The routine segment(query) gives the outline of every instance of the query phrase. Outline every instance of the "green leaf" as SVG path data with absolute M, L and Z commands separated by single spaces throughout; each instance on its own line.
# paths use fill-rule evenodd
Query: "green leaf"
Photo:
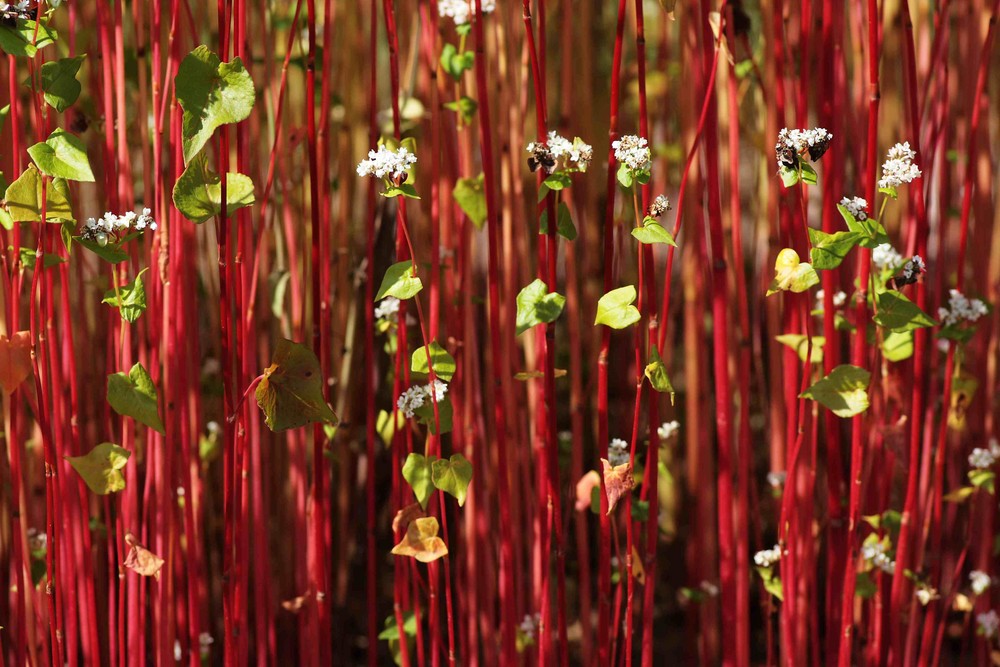
M 278 343 L 270 366 L 264 371 L 255 393 L 256 400 L 265 417 L 266 426 L 276 432 L 320 422 L 336 425 L 339 420 L 323 398 L 323 381 L 319 361 L 314 353 L 304 345 L 282 338 Z
M 33 270 L 36 266 L 37 254 L 37 250 L 34 248 L 20 247 L 20 258 L 22 265 L 29 269 Z M 67 261 L 55 253 L 43 253 L 43 260 L 42 265 L 44 269 L 50 268 Z
M 43 24 L 38 24 L 36 33 L 36 22 L 31 20 L 17 20 L 14 26 L 4 23 L 0 23 L 0 49 L 10 55 L 30 58 L 34 57 L 39 49 L 55 43 L 58 34 Z
M 444 45 L 440 58 L 440 63 L 443 69 L 451 78 L 457 82 L 460 80 L 464 71 L 471 69 L 474 63 L 474 53 L 470 51 L 459 53 L 456 47 L 449 43 Z
M 59 177 L 71 180 L 87 182 L 93 182 L 94 178 L 83 142 L 77 137 L 58 127 L 45 142 L 38 143 L 28 148 L 27 151 L 41 172 L 52 177 Z
M 4 208 L 0 207 L 0 226 L 9 231 L 13 229 L 14 221 L 12 217 L 8 211 Z
M 847 207 L 839 204 L 836 206 L 844 219 L 849 231 L 862 235 L 857 244 L 870 249 L 889 241 L 888 236 L 883 226 L 876 220 L 870 217 L 863 220 L 857 220 Z
M 430 433 L 436 435 L 440 435 L 450 432 L 453 427 L 453 406 L 450 397 L 446 396 L 441 400 L 437 401 L 437 420 L 435 420 L 434 403 L 429 397 L 420 408 L 414 410 L 414 414 L 419 423 L 428 426 Z
M 102 303 L 118 308 L 123 320 L 133 323 L 145 312 L 147 306 L 145 289 L 141 276 L 149 269 L 147 268 L 139 272 L 133 281 L 119 288 L 117 294 L 114 289 L 106 291 Z
M 783 592 L 782 583 L 780 577 L 776 575 L 772 575 L 768 577 L 764 577 L 763 582 L 765 590 L 780 601 L 783 601 Z
M 203 147 L 219 126 L 243 121 L 249 116 L 254 105 L 256 92 L 250 75 L 238 57 L 229 62 L 223 62 L 207 46 L 201 45 L 196 48 L 181 62 L 174 82 L 177 99 L 183 109 L 183 152 L 185 162 L 190 161 Z
M 158 404 L 156 387 L 146 369 L 137 362 L 126 375 L 123 371 L 108 376 L 107 401 L 118 414 L 129 417 L 164 435 L 165 430 L 158 413 Z
M 403 183 L 398 186 L 391 186 L 386 188 L 381 194 L 384 197 L 389 198 L 393 198 L 401 196 L 414 199 L 420 199 L 414 186 L 408 183 Z
M 897 362 L 910 358 L 913 354 L 914 349 L 913 342 L 913 335 L 912 331 L 902 332 L 889 331 L 884 338 L 881 346 L 883 354 L 888 361 Z
M 384 410 L 380 410 L 376 418 L 376 430 L 386 447 L 391 446 L 393 437 L 397 429 L 403 428 L 405 421 L 405 417 L 401 411 L 394 410 L 392 414 Z
M 451 495 L 456 498 L 460 506 L 464 506 L 467 494 L 467 490 L 472 478 L 473 472 L 472 464 L 460 453 L 455 453 L 448 460 L 440 459 L 434 460 L 432 464 L 432 480 L 435 487 Z
M 631 305 L 637 298 L 635 286 L 629 285 L 609 291 L 599 299 L 595 321 L 595 325 L 602 324 L 615 329 L 623 329 L 639 321 L 642 317 L 637 308 Z
M 806 162 L 800 162 L 801 175 L 801 179 L 804 184 L 815 185 L 818 183 L 818 176 L 815 170 Z
M 652 218 L 647 217 L 642 227 L 631 229 L 631 235 L 643 244 L 663 244 L 678 247 L 671 233 Z
M 92 252 L 102 259 L 112 264 L 117 264 L 129 259 L 129 255 L 121 248 L 120 244 L 108 244 L 104 246 L 99 245 L 96 241 L 89 239 L 85 239 L 79 236 L 72 236 L 73 240 Z
M 174 204 L 186 218 L 196 223 L 202 223 L 222 213 L 221 177 L 208 164 L 207 153 L 203 151 L 193 158 L 175 184 L 172 195 Z M 241 208 L 250 206 L 255 202 L 253 181 L 248 177 L 239 173 L 226 173 L 226 216 Z
M 876 323 L 892 332 L 900 333 L 924 327 L 931 327 L 937 324 L 934 320 L 900 292 L 893 290 L 888 290 L 878 295 L 877 300 L 878 304 L 877 313 L 873 318 Z
M 855 595 L 863 599 L 869 599 L 874 597 L 878 590 L 876 585 L 868 572 L 862 572 L 856 573 Z
M 672 402 L 675 392 L 668 375 L 666 367 L 661 358 L 655 345 L 650 345 L 650 358 L 649 363 L 645 366 L 644 373 L 655 390 L 662 393 L 670 393 Z
M 432 466 L 437 457 L 432 456 L 428 457 L 410 452 L 407 457 L 402 468 L 402 475 L 411 487 L 417 500 L 422 507 L 426 509 L 428 500 L 433 492 L 434 486 L 432 480 Z
M 810 355 L 811 363 L 817 364 L 822 363 L 823 357 L 823 347 L 825 344 L 825 338 L 821 336 L 812 336 L 812 348 L 810 353 L 806 335 L 800 334 L 783 334 L 775 337 L 775 340 L 795 350 L 800 360 L 805 362 L 808 354 Z
M 815 269 L 825 270 L 837 268 L 849 253 L 864 237 L 860 232 L 842 231 L 829 234 L 809 227 L 808 231 L 812 247 L 810 253 L 811 262 Z
M 570 187 L 572 183 L 571 179 L 569 175 L 561 172 L 555 172 L 547 177 L 542 183 L 548 190 L 555 191 L 559 191 Z
M 456 112 L 460 115 L 462 122 L 468 124 L 472 122 L 478 109 L 478 103 L 470 97 L 464 95 L 454 101 L 446 103 L 443 106 L 448 109 Z
M 378 635 L 378 639 L 385 640 L 399 639 L 399 631 L 394 614 L 386 617 L 384 624 L 386 628 Z M 404 619 L 403 632 L 409 636 L 416 636 L 416 617 L 413 611 L 407 611 L 403 615 Z
M 121 471 L 125 466 L 130 455 L 129 451 L 112 443 L 105 442 L 98 445 L 85 455 L 76 457 L 64 457 L 83 479 L 90 490 L 96 494 L 103 495 L 123 490 L 126 486 L 124 476 Z
M 797 293 L 804 292 L 820 282 L 818 275 L 810 263 L 800 262 L 798 254 L 790 248 L 785 248 L 778 253 L 775 263 L 775 277 L 768 289 L 765 296 L 769 296 L 780 291 L 789 291 Z
M 43 179 L 35 165 L 31 164 L 6 190 L 5 198 L 8 211 L 15 222 L 37 222 L 41 221 Z M 59 222 L 73 219 L 73 213 L 68 198 L 68 189 L 63 179 L 57 178 L 49 182 L 45 192 L 46 206 L 46 222 Z
M 799 396 L 815 400 L 841 418 L 851 417 L 864 412 L 869 406 L 867 391 L 870 379 L 870 373 L 866 370 L 856 366 L 845 364 L 836 367 L 826 376 L 815 383 Z
M 392 265 L 387 269 L 378 292 L 375 297 L 376 302 L 388 296 L 392 296 L 402 300 L 406 300 L 411 298 L 421 291 L 422 283 L 419 277 L 414 275 L 414 265 L 409 259 Z
M 562 311 L 565 303 L 565 297 L 555 292 L 548 292 L 547 285 L 539 279 L 535 280 L 520 291 L 516 298 L 517 307 L 516 322 L 516 335 L 520 335 L 529 329 L 541 323 L 552 323 L 558 318 Z
M 41 67 L 41 85 L 46 103 L 61 113 L 75 103 L 79 96 L 82 88 L 76 76 L 87 54 L 85 54 L 72 58 L 65 58 L 44 63 Z
M 898 198 L 898 190 L 894 187 L 879 187 L 878 190 L 879 193 L 885 194 L 894 200 Z
M 616 176 L 619 183 L 626 188 L 631 188 L 635 180 L 635 178 L 631 170 L 626 164 L 622 163 L 619 166 Z
M 487 212 L 485 196 L 484 176 L 481 172 L 476 178 L 461 178 L 457 180 L 453 193 L 454 200 L 478 229 L 482 228 L 487 219 Z
M 426 348 L 421 345 L 413 351 L 411 359 L 411 375 L 416 379 L 423 380 L 429 378 L 429 370 L 427 356 L 427 350 L 429 347 L 431 363 L 435 376 L 446 382 L 450 382 L 456 370 L 456 364 L 454 358 L 440 345 L 435 341 L 431 341 Z
M 797 170 L 782 166 L 779 169 L 779 175 L 785 188 L 788 188 L 793 186 L 799 182 L 799 174 Z
M 992 495 L 995 490 L 994 486 L 995 478 L 995 474 L 992 470 L 979 469 L 975 469 L 968 472 L 968 477 L 973 487 L 985 490 Z
M 572 241 L 577 238 L 578 233 L 568 207 L 565 202 L 560 202 L 557 209 L 557 233 L 567 240 Z M 548 234 L 548 210 L 543 210 L 540 220 L 539 234 Z

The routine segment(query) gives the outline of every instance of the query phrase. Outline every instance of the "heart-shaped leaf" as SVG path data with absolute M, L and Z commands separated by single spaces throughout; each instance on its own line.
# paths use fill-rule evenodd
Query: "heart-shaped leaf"
M 578 232 L 574 223 L 568 207 L 565 202 L 560 202 L 557 208 L 557 233 L 567 240 L 572 241 L 577 238 Z M 546 210 L 541 213 L 539 233 L 544 235 L 548 233 L 548 211 Z
M 125 486 L 125 479 L 121 471 L 125 466 L 130 455 L 129 451 L 112 443 L 105 442 L 96 446 L 86 455 L 75 457 L 66 457 L 66 459 L 81 477 L 91 491 L 99 495 L 104 495 L 123 490 Z
M 380 301 L 387 296 L 395 297 L 401 300 L 406 300 L 411 298 L 421 291 L 422 283 L 419 277 L 414 275 L 414 269 L 412 261 L 406 260 L 392 265 L 387 269 L 378 292 L 375 297 L 375 301 Z
M 890 331 L 898 333 L 915 330 L 919 328 L 936 326 L 937 322 L 924 312 L 904 295 L 896 290 L 888 290 L 878 295 L 877 302 L 877 312 L 873 319 L 877 324 Z
M 31 337 L 29 331 L 21 331 L 13 333 L 9 339 L 5 334 L 0 334 L 0 386 L 6 396 L 14 392 L 23 381 L 32 373 L 31 352 Z
M 314 353 L 304 345 L 282 338 L 278 342 L 271 364 L 264 372 L 255 394 L 259 406 L 265 416 L 266 425 L 273 431 L 281 431 L 313 423 L 321 422 L 335 425 L 340 421 L 323 398 L 323 382 L 319 361 Z
M 631 229 L 631 235 L 640 242 L 646 244 L 664 244 L 676 247 L 677 245 L 671 233 L 651 217 L 647 217 L 644 221 L 643 226 Z
M 642 317 L 637 308 L 631 305 L 637 298 L 635 286 L 629 285 L 608 292 L 599 299 L 595 321 L 595 325 L 602 324 L 615 329 L 623 329 L 639 321 Z
M 395 555 L 412 557 L 420 562 L 427 563 L 434 561 L 448 554 L 448 550 L 443 540 L 438 536 L 439 526 L 437 519 L 433 517 L 416 518 L 409 524 L 402 540 L 390 552 Z
M 72 58 L 65 58 L 44 63 L 41 67 L 41 85 L 46 103 L 61 113 L 71 106 L 79 97 L 82 88 L 76 76 L 87 54 L 85 54 Z
M 864 235 L 858 232 L 844 231 L 828 234 L 817 229 L 809 228 L 808 232 L 812 246 L 810 253 L 811 262 L 815 269 L 832 269 L 837 268 L 852 249 L 863 239 Z
M 548 292 L 546 284 L 541 279 L 536 279 L 520 291 L 516 298 L 517 309 L 516 318 L 516 335 L 520 335 L 532 327 L 542 323 L 550 323 L 555 321 L 562 312 L 565 302 L 565 297 L 555 292 Z
M 207 153 L 202 151 L 192 160 L 174 185 L 172 196 L 175 205 L 185 217 L 196 223 L 202 223 L 222 213 L 221 177 L 208 165 Z M 255 202 L 253 181 L 248 177 L 239 173 L 226 173 L 226 216 L 241 208 L 250 206 Z
M 484 176 L 481 172 L 476 178 L 462 178 L 458 179 L 453 191 L 453 197 L 455 201 L 476 227 L 481 229 L 487 220 L 487 213 L 485 195 Z
M 5 198 L 8 212 L 14 222 L 41 222 L 43 179 L 35 165 L 31 163 L 20 176 L 6 188 Z M 46 211 L 46 222 L 60 222 L 64 220 L 73 220 L 73 211 L 68 199 L 68 189 L 63 179 L 57 178 L 51 180 L 45 189 Z
M 158 404 L 156 387 L 147 371 L 140 363 L 136 363 L 127 374 L 120 372 L 108 376 L 107 401 L 118 414 L 130 417 L 162 434 L 166 433 L 158 412 Z
M 433 461 L 431 473 L 434 486 L 456 498 L 460 506 L 463 506 L 467 495 L 467 490 L 472 478 L 473 472 L 472 464 L 460 453 L 455 453 L 448 460 L 438 459 Z
M 792 248 L 785 248 L 778 253 L 775 263 L 775 277 L 768 289 L 766 295 L 769 296 L 780 291 L 789 291 L 797 293 L 803 292 L 820 282 L 818 275 L 812 266 L 808 263 L 800 262 L 799 256 Z
M 868 217 L 862 220 L 856 219 L 848 208 L 838 203 L 837 207 L 843 218 L 849 230 L 860 235 L 858 242 L 859 245 L 871 249 L 883 243 L 888 243 L 889 239 L 883 226 L 875 219 Z
M 890 331 L 885 336 L 882 343 L 882 350 L 883 354 L 888 361 L 897 362 L 910 358 L 913 354 L 914 349 L 913 342 L 913 331 L 899 332 Z
M 174 82 L 177 99 L 183 109 L 183 150 L 185 163 L 190 161 L 203 147 L 218 127 L 244 120 L 249 116 L 254 105 L 256 92 L 250 75 L 238 57 L 229 62 L 224 62 L 204 44 L 192 51 L 180 64 Z
M 795 350 L 801 361 L 805 362 L 808 353 L 813 364 L 822 363 L 823 357 L 823 347 L 825 343 L 825 338 L 821 336 L 812 336 L 812 348 L 810 353 L 808 343 L 808 337 L 801 334 L 783 334 L 775 337 L 777 341 Z
M 411 378 L 418 380 L 423 380 L 429 377 L 430 368 L 432 368 L 436 377 L 446 382 L 450 382 L 456 370 L 455 360 L 446 350 L 435 341 L 431 341 L 426 347 L 420 346 L 415 349 L 411 358 Z M 428 347 L 430 352 L 431 363 L 428 367 Z
M 58 127 L 48 138 L 45 142 L 38 143 L 28 148 L 27 151 L 41 172 L 49 176 L 78 181 L 91 182 L 95 180 L 83 142 L 77 137 Z
M 130 548 L 124 562 L 124 566 L 142 576 L 152 577 L 158 581 L 160 577 L 160 572 L 165 562 L 164 559 L 150 551 L 140 544 L 135 535 L 128 531 L 125 536 L 125 540 Z
M 30 58 L 34 58 L 38 50 L 54 43 L 57 38 L 57 33 L 43 24 L 38 24 L 30 19 L 22 21 L 17 21 L 12 25 L 5 23 L 0 23 L 0 50 L 10 55 Z
M 836 367 L 826 376 L 815 383 L 799 396 L 815 400 L 841 418 L 851 417 L 864 412 L 870 406 L 867 391 L 870 379 L 870 373 L 865 369 L 847 364 Z
M 655 390 L 662 393 L 670 393 L 673 402 L 674 391 L 668 375 L 666 367 L 661 358 L 655 345 L 651 345 L 649 362 L 646 366 L 644 372 L 646 376 Z
M 403 477 L 409 483 L 420 506 L 425 508 L 434 488 L 432 480 L 432 466 L 437 457 L 427 457 L 411 452 L 407 457 L 402 468 Z
M 628 461 L 618 466 L 612 466 L 608 460 L 601 458 L 606 493 L 609 507 L 607 514 L 611 514 L 621 497 L 628 493 L 633 489 L 635 482 L 631 465 Z
M 133 323 L 144 313 L 147 307 L 146 294 L 142 276 L 149 268 L 145 268 L 138 273 L 133 281 L 118 288 L 117 292 L 113 289 L 106 291 L 102 303 L 118 308 L 123 320 Z
M 434 402 L 428 397 L 422 405 L 414 411 L 414 416 L 417 418 L 418 422 L 427 426 L 432 434 L 438 435 L 451 432 L 453 425 L 453 407 L 450 398 L 446 396 L 437 402 L 437 419 L 435 419 Z

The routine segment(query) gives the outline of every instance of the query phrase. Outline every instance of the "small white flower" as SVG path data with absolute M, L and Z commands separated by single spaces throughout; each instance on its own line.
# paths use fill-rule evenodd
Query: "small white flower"
M 526 614 L 519 626 L 520 631 L 528 638 L 533 639 L 541 620 L 540 614 Z
M 719 593 L 719 589 L 718 586 L 711 582 L 705 580 L 700 583 L 699 587 L 704 593 L 710 597 L 717 597 Z
M 665 441 L 667 440 L 679 431 L 679 422 L 675 420 L 670 422 L 665 422 L 658 427 L 657 432 L 659 439 Z
M 773 488 L 780 488 L 785 482 L 787 478 L 787 471 L 772 471 L 767 473 L 766 479 L 768 484 Z
M 417 385 L 412 386 L 403 392 L 397 400 L 397 408 L 404 414 L 406 418 L 412 418 L 415 412 L 431 399 L 433 393 L 433 402 L 439 402 L 443 400 L 448 390 L 448 385 L 439 379 L 435 378 L 433 385 L 429 384 L 421 386 Z
M 845 196 L 839 201 L 840 205 L 845 207 L 854 218 L 859 221 L 863 221 L 867 219 L 867 213 L 868 203 L 864 198 L 858 197 L 853 197 L 849 198 Z
M 875 543 L 864 545 L 861 552 L 862 558 L 870 563 L 875 567 L 889 574 L 894 574 L 896 563 L 888 557 L 885 546 L 880 542 Z
M 214 421 L 209 421 L 206 425 L 206 429 L 209 434 L 221 434 L 222 430 L 218 422 Z
M 800 158 L 805 157 L 810 161 L 818 161 L 827 150 L 834 136 L 824 128 L 816 128 L 809 130 L 783 128 L 779 133 L 775 149 L 776 157 L 779 169 L 797 169 Z
M 616 467 L 629 462 L 630 458 L 629 445 L 624 439 L 614 438 L 609 445 L 608 461 L 611 465 Z
M 968 457 L 969 466 L 975 469 L 985 470 L 992 467 L 998 458 L 990 449 L 980 448 L 974 448 Z
M 974 322 L 989 312 L 985 303 L 978 299 L 969 299 L 957 289 L 952 289 L 950 292 L 948 308 L 942 307 L 938 309 L 938 317 L 945 326 L 960 324 L 964 322 Z
M 174 656 L 175 662 L 181 662 L 183 655 L 182 646 L 180 641 L 175 639 L 174 646 Z
M 987 612 L 977 614 L 976 619 L 978 627 L 978 633 L 988 638 L 994 637 L 1000 628 L 1000 617 L 995 609 Z
M 902 280 L 908 284 L 917 281 L 920 275 L 926 272 L 926 264 L 921 256 L 915 255 L 904 264 L 902 275 Z
M 471 17 L 475 16 L 475 0 L 438 0 L 438 10 L 440 18 L 449 18 L 453 19 L 456 25 L 463 25 L 469 22 Z M 492 13 L 496 7 L 496 0 L 481 0 L 481 9 L 483 14 Z
M 931 602 L 931 601 L 940 597 L 937 591 L 933 587 L 926 585 L 921 585 L 915 592 L 916 597 L 921 604 L 925 606 Z
M 186 491 L 184 487 L 180 486 L 176 488 L 176 495 L 178 498 L 182 498 L 186 496 Z
M 127 211 L 121 215 L 117 215 L 111 212 L 105 212 L 98 220 L 92 217 L 87 219 L 81 231 L 81 238 L 97 242 L 102 248 L 109 242 L 119 242 L 132 232 L 152 231 L 156 229 L 156 224 L 150 214 L 150 209 L 145 208 L 141 214 L 131 211 Z
M 374 315 L 376 319 L 386 319 L 393 318 L 398 314 L 400 306 L 400 299 L 393 297 L 386 297 L 377 305 L 374 311 Z
M 651 154 L 645 138 L 632 135 L 625 135 L 620 139 L 613 142 L 612 146 L 616 160 L 620 163 L 624 164 L 633 172 L 642 172 L 650 168 Z
M 401 147 L 394 151 L 381 144 L 377 150 L 369 150 L 368 158 L 358 163 L 357 174 L 362 177 L 370 175 L 379 178 L 391 178 L 397 181 L 403 177 L 411 166 L 417 162 L 417 157 L 405 147 Z
M 990 587 L 991 583 L 991 578 L 989 574 L 980 570 L 975 570 L 970 573 L 970 583 L 972 590 L 975 595 L 980 595 Z
M 881 188 L 894 188 L 904 183 L 909 183 L 921 175 L 921 171 L 912 161 L 917 154 L 910 147 L 908 142 L 897 144 L 889 149 L 886 160 L 882 167 L 882 177 L 877 184 Z
M 586 171 L 593 157 L 592 147 L 577 137 L 571 142 L 554 131 L 550 131 L 546 140 L 541 142 L 531 142 L 525 147 L 530 156 L 528 162 L 533 172 L 540 166 L 548 173 L 566 169 L 574 169 L 582 172 Z
M 781 557 L 781 549 L 779 545 L 776 545 L 772 548 L 759 551 L 754 555 L 754 561 L 757 566 L 762 567 L 771 567 L 780 561 Z
M 668 198 L 664 195 L 658 195 L 650 205 L 646 215 L 655 218 L 660 218 L 666 211 L 670 210 L 671 206 Z
M 872 250 L 872 260 L 878 269 L 884 269 L 888 268 L 894 270 L 904 263 L 903 257 L 888 243 L 882 243 Z

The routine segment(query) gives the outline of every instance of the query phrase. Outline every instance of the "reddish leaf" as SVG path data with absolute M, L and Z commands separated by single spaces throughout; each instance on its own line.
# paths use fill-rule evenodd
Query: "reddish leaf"
M 421 518 L 425 516 L 419 503 L 412 503 L 397 511 L 392 523 L 392 528 L 394 533 L 401 530 L 405 530 L 408 525 L 417 518 Z
M 165 561 L 157 555 L 150 551 L 140 544 L 134 534 L 130 532 L 125 534 L 125 541 L 131 547 L 124 562 L 124 566 L 143 576 L 151 576 L 158 581 L 160 577 L 160 571 Z
M 611 514 L 620 498 L 631 491 L 634 486 L 631 464 L 627 462 L 613 467 L 607 459 L 601 459 L 604 473 L 605 488 L 609 505 L 608 514 Z
M 575 510 L 579 512 L 585 511 L 590 507 L 593 488 L 600 485 L 600 475 L 595 471 L 591 470 L 584 474 L 576 484 L 576 495 Z
M 21 331 L 13 334 L 10 339 L 5 335 L 0 334 L 0 386 L 5 394 L 10 394 L 32 373 L 31 358 L 31 344 L 30 331 Z

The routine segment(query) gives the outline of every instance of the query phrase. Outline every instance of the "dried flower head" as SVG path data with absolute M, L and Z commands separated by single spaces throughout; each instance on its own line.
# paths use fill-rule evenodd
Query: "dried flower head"
M 658 195 L 650 205 L 647 211 L 647 216 L 655 218 L 659 218 L 667 211 L 672 208 L 668 199 L 665 195 Z

